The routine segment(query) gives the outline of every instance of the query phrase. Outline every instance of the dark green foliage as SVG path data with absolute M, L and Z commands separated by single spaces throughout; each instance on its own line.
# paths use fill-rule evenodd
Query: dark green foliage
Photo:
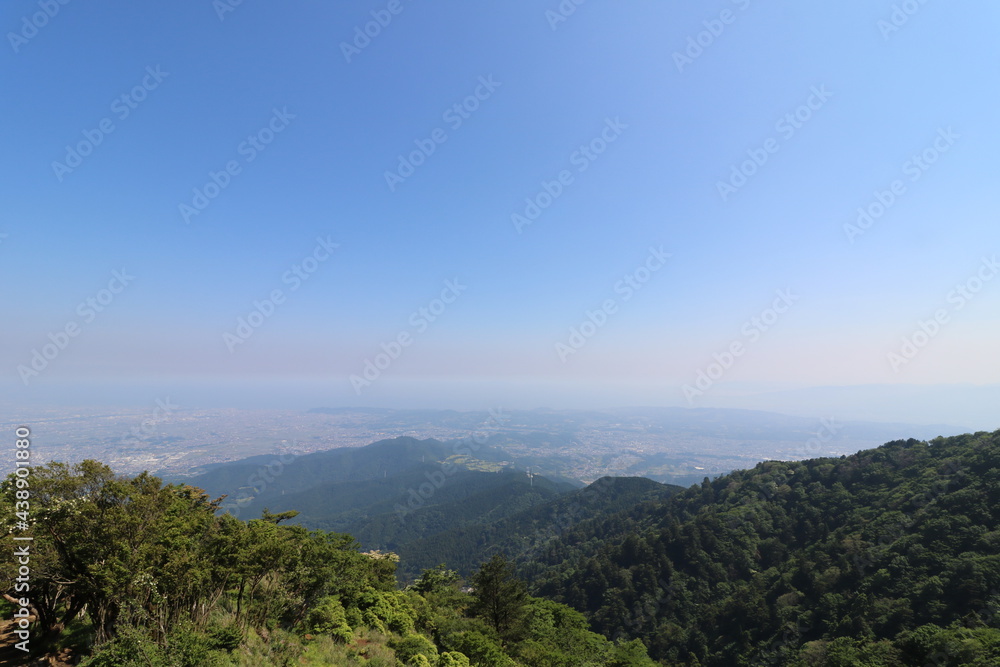
M 422 594 L 434 593 L 450 587 L 459 580 L 458 574 L 452 570 L 448 570 L 442 562 L 438 567 L 424 571 L 412 586 L 412 590 Z
M 1000 624 L 1000 435 L 996 432 L 920 441 L 898 441 L 848 457 L 797 462 L 768 462 L 706 482 L 666 501 L 637 505 L 622 515 L 583 524 L 538 557 L 548 566 L 535 580 L 536 592 L 585 611 L 597 630 L 608 636 L 643 638 L 654 656 L 676 665 L 833 664 L 871 665 L 924 664 L 926 654 L 944 650 L 925 637 L 921 645 L 906 633 L 925 625 L 924 634 L 942 632 L 958 621 L 961 632 L 974 633 L 983 625 L 982 636 L 966 638 L 972 660 L 992 660 L 990 638 Z
M 492 446 L 470 441 L 441 442 L 398 437 L 364 447 L 315 453 L 284 462 L 280 457 L 257 457 L 245 462 L 223 463 L 191 481 L 215 494 L 230 494 L 221 506 L 242 517 L 258 515 L 266 508 L 274 512 L 299 511 L 293 522 L 312 528 L 351 534 L 365 547 L 392 551 L 401 555 L 399 575 L 406 581 L 442 561 L 466 577 L 496 551 L 526 565 L 558 536 L 587 520 L 619 512 L 642 501 L 663 498 L 682 489 L 639 478 L 603 478 L 581 490 L 569 484 L 512 470 L 505 461 L 511 456 Z
M 230 652 L 235 650 L 240 646 L 243 641 L 244 636 L 242 631 L 234 625 L 229 625 L 210 628 L 208 634 L 211 644 L 211 648 Z
M 265 456 L 213 466 L 203 474 L 186 481 L 203 489 L 213 496 L 228 496 L 222 507 L 243 518 L 259 515 L 264 507 L 281 510 L 292 509 L 317 520 L 328 518 L 331 504 L 337 514 L 359 510 L 384 502 L 389 504 L 382 511 L 391 512 L 393 503 L 410 489 L 428 481 L 424 475 L 441 471 L 441 463 L 457 453 L 471 452 L 468 446 L 444 443 L 433 439 L 420 440 L 410 437 L 401 437 L 356 448 L 342 448 L 299 456 Z M 477 447 L 474 455 L 482 460 L 496 461 L 506 457 L 492 447 Z M 290 498 L 296 499 L 293 507 L 283 503 Z M 326 528 L 344 528 L 343 524 Z
M 343 527 L 367 547 L 391 550 L 399 554 L 406 564 L 401 573 L 408 578 L 437 563 L 448 562 L 450 566 L 454 556 L 459 554 L 452 536 L 455 530 L 478 531 L 518 513 L 552 500 L 571 489 L 540 478 L 530 480 L 524 473 L 510 472 L 493 473 L 469 471 L 459 471 L 446 478 L 438 471 L 441 486 L 423 498 L 416 490 L 429 491 L 433 489 L 422 475 L 414 479 L 407 493 L 394 498 L 391 506 L 375 506 L 364 509 L 368 515 L 361 521 L 356 520 Z M 462 561 L 462 572 L 467 574 L 481 562 L 484 556 L 480 553 L 471 559 Z M 333 528 L 327 522 L 318 522 L 317 527 Z
M 469 575 L 494 553 L 502 553 L 515 562 L 525 574 L 530 574 L 536 557 L 557 542 L 557 538 L 570 532 L 585 523 L 609 516 L 645 501 L 665 498 L 684 489 L 660 484 L 643 478 L 620 478 L 604 477 L 586 487 L 546 499 L 542 498 L 526 507 L 517 506 L 508 498 L 497 504 L 499 510 L 478 515 L 472 514 L 464 521 L 454 521 L 441 532 L 426 534 L 399 546 L 398 551 L 410 563 L 400 569 L 404 577 L 410 575 L 415 567 L 429 567 L 432 563 L 445 562 L 461 574 Z
M 490 549 L 498 553 L 477 569 L 464 593 L 457 566 L 443 558 L 404 591 L 397 584 L 397 554 L 362 550 L 351 536 L 288 524 L 296 509 L 278 507 L 247 523 L 218 513 L 219 503 L 191 485 L 165 484 L 148 474 L 121 478 L 98 462 L 33 468 L 32 591 L 39 631 L 87 638 L 90 665 L 174 667 L 242 664 L 322 664 L 448 667 L 651 667 L 647 651 L 668 666 L 900 667 L 914 665 L 994 667 L 1000 663 L 1000 435 L 998 431 L 922 442 L 898 441 L 849 457 L 798 462 L 768 462 L 680 491 L 642 480 L 614 479 L 568 493 L 518 474 L 479 473 L 499 483 L 484 490 L 441 487 L 437 505 L 430 503 L 406 516 L 415 523 L 383 531 L 399 536 L 436 526 L 447 506 L 459 524 L 437 533 L 464 566 Z M 12 517 L 13 477 L 0 484 L 0 517 Z M 0 562 L 8 595 L 12 593 L 16 566 L 9 558 Z M 437 554 L 428 539 L 409 542 L 425 559 Z M 5 525 L 0 547 L 10 554 L 14 544 Z M 502 507 L 489 507 L 490 492 L 502 499 Z M 532 579 L 535 598 L 527 594 L 523 578 Z
M 522 631 L 525 618 L 527 596 L 525 583 L 515 577 L 513 565 L 501 555 L 495 555 L 490 561 L 484 564 L 471 580 L 475 602 L 472 609 L 474 613 L 484 619 L 497 633 L 503 644 L 518 638 Z
M 396 578 L 397 555 L 375 551 L 363 553 L 353 537 L 285 524 L 295 511 L 263 512 L 262 518 L 243 522 L 217 511 L 218 505 L 196 487 L 166 484 L 146 473 L 133 478 L 115 476 L 106 466 L 89 461 L 72 467 L 56 464 L 32 469 L 32 487 L 39 497 L 32 548 L 33 580 L 47 619 L 64 619 L 77 627 L 81 613 L 91 631 L 76 648 L 91 666 L 206 667 L 239 664 L 280 665 L 324 664 L 438 667 L 575 665 L 586 655 L 587 664 L 603 667 L 626 656 L 636 665 L 644 665 L 638 646 L 625 650 L 588 630 L 582 616 L 565 606 L 528 597 L 511 564 L 499 557 L 484 565 L 473 582 L 477 596 L 462 592 L 457 574 L 443 565 L 425 572 L 411 589 L 399 590 Z M 10 518 L 15 486 L 9 477 L 0 488 L 0 512 Z M 13 592 L 15 564 L 2 561 L 7 594 Z M 0 546 L 10 552 L 14 544 L 7 530 Z M 49 638 L 58 637 L 63 628 L 54 622 Z

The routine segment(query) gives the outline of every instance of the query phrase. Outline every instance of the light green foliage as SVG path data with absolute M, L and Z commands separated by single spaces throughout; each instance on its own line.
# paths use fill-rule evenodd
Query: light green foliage
M 415 612 L 408 602 L 404 593 L 397 591 L 387 592 L 370 589 L 363 592 L 358 598 L 356 603 L 359 610 L 361 623 L 385 633 L 408 634 L 414 632 L 414 622 Z
M 417 667 L 423 667 L 437 664 L 438 656 L 437 648 L 432 641 L 423 635 L 412 634 L 405 637 L 389 640 L 389 645 L 396 653 L 396 657 L 405 665 L 413 665 Z
M 86 461 L 71 467 L 56 463 L 32 469 L 32 485 L 35 523 L 32 559 L 33 602 L 39 609 L 40 634 L 85 612 L 93 632 L 90 661 L 96 665 L 199 665 L 230 664 L 229 655 L 258 655 L 250 663 L 280 664 L 302 653 L 301 639 L 287 630 L 308 628 L 308 617 L 345 643 L 354 640 L 341 600 L 356 600 L 363 592 L 374 596 L 370 615 L 389 631 L 405 633 L 413 630 L 413 615 L 395 589 L 394 561 L 361 555 L 352 537 L 280 524 L 288 512 L 244 523 L 228 515 L 216 516 L 218 505 L 196 488 L 164 484 L 148 473 L 132 478 L 118 477 L 98 462 Z M 10 477 L 0 485 L 0 504 L 6 507 L 14 496 L 15 480 Z M 0 575 L 13 581 L 12 564 L 0 559 Z M 5 551 L 14 549 L 9 536 L 0 537 Z
M 135 628 L 125 628 L 110 642 L 104 645 L 92 656 L 82 663 L 86 667 L 225 667 L 233 664 L 227 652 L 212 648 L 213 642 L 208 635 L 197 633 L 190 627 L 178 627 L 170 634 L 165 645 L 158 644 L 140 630 Z
M 345 610 L 336 596 L 326 596 L 308 614 L 306 624 L 312 633 L 329 635 L 336 641 L 343 643 L 350 643 L 354 637 L 353 631 L 348 623 Z
M 423 658 L 423 662 L 429 665 L 437 664 L 438 652 L 433 642 L 425 636 L 417 634 L 410 634 L 402 638 L 389 640 L 389 645 L 396 653 L 397 658 L 407 665 L 419 665 L 419 658 Z
M 616 644 L 612 650 L 607 663 L 607 667 L 655 667 L 656 663 L 648 657 L 647 648 L 638 640 L 633 640 Z
M 930 625 L 926 625 L 900 634 L 895 643 L 899 646 L 904 660 L 925 660 L 941 667 L 968 665 L 983 667 L 1000 664 L 1000 629 L 986 627 L 966 628 L 956 623 L 946 628 Z
M 437 667 L 472 667 L 468 658 L 463 653 L 451 651 L 453 652 L 445 652 L 440 655 Z
M 589 630 L 589 625 L 584 615 L 563 605 L 547 600 L 531 598 L 526 606 L 525 626 L 531 629 L 530 637 L 521 642 L 511 650 L 512 655 L 522 664 L 543 667 L 653 667 L 655 663 L 649 659 L 644 646 L 638 640 L 619 645 L 612 644 L 604 637 Z
M 582 614 L 559 604 L 546 600 L 534 599 L 526 606 L 525 626 L 531 629 L 532 638 L 524 641 L 517 648 L 516 657 L 531 665 L 545 665 L 553 667 L 571 667 L 589 665 L 604 665 L 611 648 L 606 638 L 589 631 L 587 622 Z
M 490 638 L 483 633 L 475 630 L 470 630 L 449 637 L 448 642 L 451 649 L 456 650 L 467 656 L 472 664 L 477 667 L 515 667 L 516 663 L 501 649 L 498 641 Z
M 898 650 L 888 641 L 873 642 L 840 637 L 830 641 L 820 641 L 807 644 L 804 648 L 799 661 L 792 664 L 804 667 L 818 664 L 827 667 L 905 667 Z

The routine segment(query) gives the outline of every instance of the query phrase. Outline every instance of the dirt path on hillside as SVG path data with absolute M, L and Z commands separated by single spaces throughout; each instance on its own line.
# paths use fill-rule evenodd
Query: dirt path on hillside
M 48 655 L 32 660 L 26 660 L 25 653 L 14 646 L 20 639 L 13 633 L 16 628 L 14 620 L 2 620 L 0 624 L 0 666 L 49 667 L 72 667 L 74 664 L 71 651 L 67 649 L 62 650 L 58 655 Z

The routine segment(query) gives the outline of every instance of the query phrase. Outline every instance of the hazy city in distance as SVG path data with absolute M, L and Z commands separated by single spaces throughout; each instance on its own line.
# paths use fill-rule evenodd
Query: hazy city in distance
M 446 440 L 468 437 L 473 432 L 570 436 L 557 445 L 531 445 L 534 452 L 565 459 L 559 473 L 585 481 L 606 474 L 646 475 L 652 478 L 693 480 L 698 474 L 712 476 L 768 459 L 795 460 L 818 456 L 849 454 L 893 439 L 924 438 L 993 429 L 1000 388 L 968 386 L 940 387 L 896 386 L 826 387 L 751 393 L 719 386 L 719 397 L 699 409 L 678 405 L 637 409 L 627 402 L 609 407 L 598 402 L 609 394 L 580 384 L 548 383 L 515 391 L 509 383 L 385 383 L 388 390 L 381 407 L 342 408 L 337 415 L 318 412 L 325 386 L 284 380 L 261 383 L 185 385 L 173 382 L 151 387 L 109 388 L 97 382 L 82 393 L 71 386 L 58 388 L 47 403 L 7 403 L 8 414 L 20 417 L 3 421 L 3 429 L 31 423 L 38 451 L 51 459 L 72 462 L 94 457 L 128 473 L 149 471 L 172 475 L 187 475 L 204 465 L 275 453 L 305 453 L 341 447 L 360 447 L 385 438 L 408 436 Z M 405 400 L 415 386 L 441 388 L 427 396 Z M 748 416 L 758 417 L 774 431 L 747 430 Z M 457 385 L 468 389 L 442 405 L 442 398 Z M 531 397 L 541 392 L 552 398 L 548 403 L 531 404 Z M 490 410 L 511 418 L 500 425 L 489 418 Z M 645 460 L 654 455 L 672 455 L 670 464 Z M 660 419 L 622 419 L 622 415 L 645 413 Z M 648 396 L 664 389 L 650 386 Z M 93 403 L 81 402 L 85 392 Z M 709 422 L 700 413 L 713 413 Z
M 0 225 L 0 276 L 11 321 L 0 331 L 0 406 L 6 427 L 35 424 L 40 458 L 109 450 L 116 433 L 156 422 L 114 455 L 129 466 L 250 455 L 292 440 L 296 413 L 315 444 L 356 445 L 381 434 L 377 425 L 329 432 L 306 411 L 320 407 L 371 407 L 401 410 L 610 410 L 641 406 L 756 410 L 809 419 L 924 425 L 971 431 L 1000 427 L 997 259 L 995 89 L 982 85 L 977 65 L 990 48 L 974 38 L 998 13 L 991 4 L 951 16 L 918 2 L 916 13 L 854 1 L 821 9 L 735 0 L 711 11 L 640 3 L 608 10 L 589 5 L 469 7 L 455 2 L 364 9 L 319 3 L 295 10 L 227 1 L 167 9 L 60 7 L 56 15 L 11 12 L 9 85 L 31 101 L 6 109 L 12 152 L 24 158 L 0 168 L 13 199 Z M 194 413 L 217 425 L 200 431 L 188 422 Z M 749 456 L 794 456 L 779 446 Z M 155 456 L 143 448 L 158 437 L 167 439 Z M 689 450 L 664 436 L 660 447 Z

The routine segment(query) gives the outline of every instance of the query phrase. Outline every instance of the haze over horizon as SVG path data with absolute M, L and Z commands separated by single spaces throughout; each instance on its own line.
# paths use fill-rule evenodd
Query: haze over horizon
M 656 386 L 631 384 L 599 387 L 567 383 L 535 382 L 520 384 L 510 382 L 386 381 L 381 395 L 361 400 L 346 392 L 334 395 L 327 383 L 271 378 L 254 383 L 244 381 L 184 383 L 162 379 L 154 383 L 114 382 L 60 385 L 53 383 L 45 396 L 26 401 L 24 396 L 0 395 L 0 407 L 15 415 L 79 409 L 154 409 L 158 402 L 167 401 L 184 409 L 293 410 L 303 412 L 315 408 L 385 408 L 399 410 L 452 410 L 463 412 L 494 410 L 606 410 L 628 408 L 739 409 L 822 419 L 925 425 L 953 426 L 954 434 L 969 431 L 992 431 L 998 428 L 995 406 L 1000 399 L 1000 386 L 950 385 L 940 386 L 882 385 L 790 388 L 771 386 L 759 391 L 735 384 L 721 384 L 711 400 L 695 408 L 680 401 L 655 403 L 649 399 L 658 390 Z
M 271 5 L 96 6 L 69 2 L 31 32 L 37 1 L 4 4 L 8 97 L 2 105 L 8 154 L 0 172 L 10 194 L 0 225 L 0 293 L 11 320 L 0 331 L 0 398 L 15 418 L 21 407 L 148 404 L 165 395 L 184 406 L 282 407 L 591 408 L 639 405 L 745 408 L 804 415 L 998 429 L 1000 296 L 996 110 L 1000 92 L 982 81 L 999 50 L 993 33 L 1000 7 L 981 1 L 957 7 L 928 3 L 899 19 L 890 0 L 817 6 L 737 0 L 687 7 L 656 3 L 582 4 L 563 17 L 554 1 L 471 6 L 459 2 Z

